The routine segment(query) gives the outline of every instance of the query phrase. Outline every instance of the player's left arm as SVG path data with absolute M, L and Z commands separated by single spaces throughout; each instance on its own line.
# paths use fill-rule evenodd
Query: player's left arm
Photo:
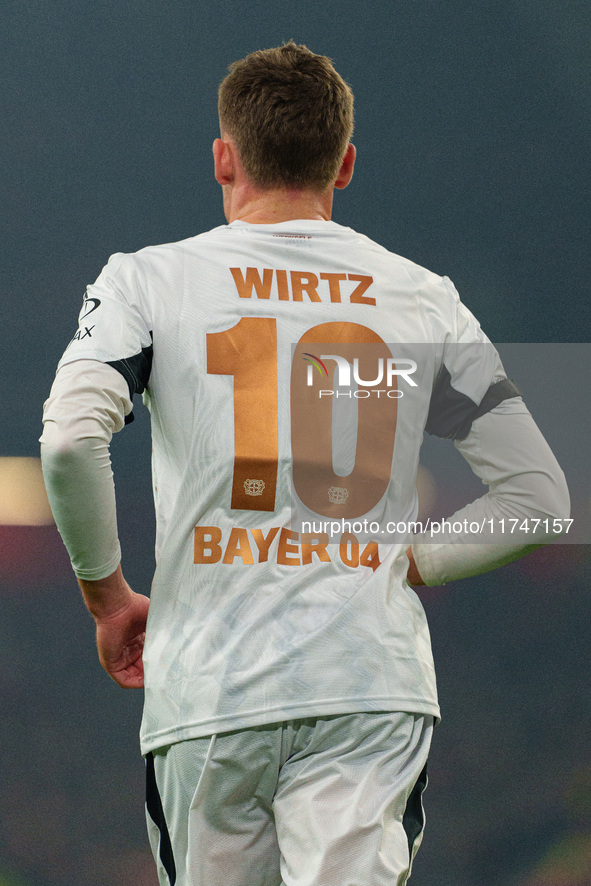
M 414 586 L 424 586 L 425 582 L 419 572 L 414 555 L 413 547 L 412 545 L 407 549 L 406 553 L 409 563 L 407 578 L 408 583 Z
M 441 534 L 441 544 L 425 535 L 416 537 L 410 551 L 409 583 L 433 585 L 486 572 L 518 559 L 538 547 L 555 539 L 570 514 L 570 500 L 565 477 L 553 453 L 520 397 L 514 397 L 504 401 L 488 412 L 475 419 L 466 437 L 455 441 L 456 447 L 489 490 L 486 494 L 447 518 L 449 523 L 483 526 L 481 537 L 467 531 Z

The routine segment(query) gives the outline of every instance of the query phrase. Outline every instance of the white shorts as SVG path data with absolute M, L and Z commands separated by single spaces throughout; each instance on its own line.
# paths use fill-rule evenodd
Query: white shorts
M 375 712 L 307 718 L 228 732 L 173 744 L 147 755 L 147 816 L 149 836 L 162 886 L 404 886 L 410 875 L 412 861 L 422 839 L 424 820 L 421 797 L 426 783 L 426 764 L 433 727 L 432 716 L 387 712 Z

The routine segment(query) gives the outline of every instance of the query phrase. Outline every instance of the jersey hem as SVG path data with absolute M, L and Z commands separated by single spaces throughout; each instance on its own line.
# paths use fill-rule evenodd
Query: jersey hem
M 420 702 L 414 699 L 383 697 L 374 697 L 355 700 L 346 703 L 342 701 L 328 702 L 320 705 L 316 702 L 302 705 L 284 706 L 243 715 L 239 717 L 233 716 L 219 717 L 181 727 L 174 727 L 140 737 L 140 747 L 142 756 L 166 746 L 187 740 L 205 737 L 215 734 L 246 729 L 256 726 L 315 716 L 331 715 L 385 711 L 426 714 L 434 716 L 436 725 L 441 719 L 439 704 L 429 702 Z

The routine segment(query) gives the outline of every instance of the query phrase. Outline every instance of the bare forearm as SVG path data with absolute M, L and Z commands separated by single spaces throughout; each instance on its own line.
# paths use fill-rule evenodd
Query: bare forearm
M 111 617 L 128 606 L 134 594 L 122 575 L 121 565 L 107 577 L 97 580 L 88 580 L 77 578 L 87 608 L 96 620 L 100 620 Z
M 149 604 L 148 598 L 131 590 L 119 567 L 110 575 L 97 581 L 78 579 L 85 603 L 95 620 L 97 648 L 101 665 L 118 685 L 129 688 L 137 688 L 143 686 L 143 664 L 142 657 Z

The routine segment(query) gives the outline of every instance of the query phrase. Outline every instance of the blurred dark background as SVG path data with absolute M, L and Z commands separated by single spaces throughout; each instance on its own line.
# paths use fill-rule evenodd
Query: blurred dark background
M 82 295 L 111 253 L 179 239 L 223 223 L 220 194 L 212 176 L 211 142 L 217 134 L 216 89 L 231 60 L 292 38 L 331 58 L 355 91 L 358 164 L 351 187 L 335 199 L 335 220 L 359 229 L 390 249 L 451 278 L 494 342 L 586 342 L 589 338 L 589 158 L 591 143 L 591 7 L 582 0 L 488 0 L 476 3 L 441 3 L 436 0 L 377 0 L 365 5 L 347 0 L 269 6 L 256 0 L 219 3 L 143 0 L 4 0 L 0 14 L 1 357 L 0 498 L 5 504 L 0 529 L 0 886 L 154 886 L 156 878 L 143 829 L 143 766 L 137 740 L 142 694 L 120 690 L 104 675 L 95 658 L 92 621 L 85 612 L 55 529 L 36 507 L 35 480 L 7 480 L 14 465 L 35 476 L 42 406 L 62 352 L 74 331 Z M 591 886 L 591 764 L 589 758 L 589 547 L 581 545 L 554 546 L 493 574 L 422 592 L 432 631 L 444 719 L 435 737 L 426 802 L 428 825 L 411 881 L 416 886 Z M 149 588 L 153 556 L 148 418 L 139 406 L 136 421 L 112 444 L 125 570 L 137 590 Z M 561 416 L 546 429 L 558 442 L 589 408 L 580 396 L 553 390 Z M 440 504 L 446 502 L 446 477 L 437 478 Z

